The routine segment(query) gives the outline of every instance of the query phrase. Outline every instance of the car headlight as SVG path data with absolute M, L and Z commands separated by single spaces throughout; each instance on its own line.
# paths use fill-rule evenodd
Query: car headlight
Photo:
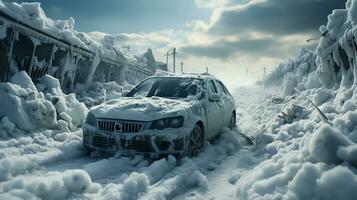
M 183 126 L 183 117 L 181 116 L 177 117 L 175 117 L 165 118 L 153 121 L 149 129 L 156 129 L 161 130 L 167 128 L 178 128 Z
M 93 126 L 96 126 L 96 117 L 90 112 L 89 112 L 86 119 L 86 123 L 87 123 Z

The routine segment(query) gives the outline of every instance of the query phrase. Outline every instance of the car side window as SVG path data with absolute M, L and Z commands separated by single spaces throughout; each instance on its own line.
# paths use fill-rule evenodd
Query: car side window
M 209 80 L 208 83 L 208 88 L 210 93 L 218 93 L 217 90 L 217 89 L 213 81 L 214 80 Z
M 219 81 L 215 81 L 216 85 L 217 85 L 218 89 L 219 92 L 227 95 L 228 94 L 225 88 L 221 82 Z

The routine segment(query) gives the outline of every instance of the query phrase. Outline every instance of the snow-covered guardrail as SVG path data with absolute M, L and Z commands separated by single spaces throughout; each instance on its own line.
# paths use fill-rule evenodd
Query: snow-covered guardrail
M 9 80 L 10 77 L 18 71 L 25 70 L 34 81 L 38 78 L 46 74 L 54 76 L 60 80 L 63 91 L 70 91 L 76 83 L 85 84 L 94 81 L 100 81 L 104 82 L 115 81 L 120 82 L 125 81 L 134 84 L 148 76 L 155 75 L 153 69 L 143 67 L 143 63 L 134 64 L 114 48 L 110 49 L 104 49 L 104 47 L 97 45 L 98 49 L 89 49 L 72 42 L 70 36 L 67 40 L 43 30 L 34 27 L 15 18 L 2 10 L 0 10 L 0 81 L 4 82 Z M 88 40 L 88 46 L 92 46 L 93 41 Z M 89 36 L 83 33 L 84 40 Z

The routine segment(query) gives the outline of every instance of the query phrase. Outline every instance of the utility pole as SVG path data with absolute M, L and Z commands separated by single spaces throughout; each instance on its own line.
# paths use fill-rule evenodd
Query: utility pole
M 265 87 L 265 81 L 266 71 L 266 67 L 264 66 L 263 81 L 262 79 L 263 85 L 264 89 Z
M 181 64 L 181 74 L 183 74 L 183 67 L 184 63 L 183 62 L 179 63 Z
M 248 78 L 248 69 L 246 69 L 246 74 Z
M 170 52 L 168 50 L 166 54 L 165 53 L 166 59 L 166 66 L 168 70 L 168 59 L 170 55 Z
M 179 54 L 176 52 L 176 48 L 174 48 L 172 53 L 173 57 L 173 73 L 176 73 L 176 68 L 175 64 L 176 60 L 175 61 L 176 57 L 176 54 Z
M 208 74 L 208 67 L 206 67 L 206 74 Z

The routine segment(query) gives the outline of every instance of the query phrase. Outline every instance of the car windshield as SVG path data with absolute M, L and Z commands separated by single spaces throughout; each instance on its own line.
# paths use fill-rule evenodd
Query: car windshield
M 203 80 L 197 78 L 175 77 L 156 77 L 147 79 L 141 83 L 128 93 L 127 97 L 143 96 L 148 97 L 156 96 L 166 98 L 186 98 L 190 96 L 195 96 L 199 98 L 202 96 Z

